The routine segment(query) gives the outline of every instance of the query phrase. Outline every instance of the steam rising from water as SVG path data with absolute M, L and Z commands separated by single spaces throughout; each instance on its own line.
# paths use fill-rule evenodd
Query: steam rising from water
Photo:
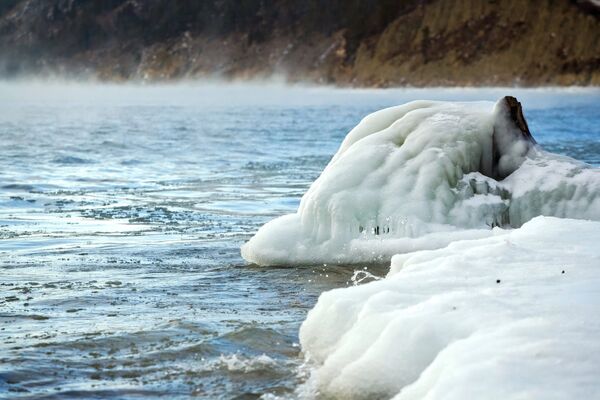
M 124 106 L 128 105 L 147 106 L 202 106 L 206 107 L 225 106 L 272 106 L 283 105 L 287 107 L 344 105 L 366 107 L 374 110 L 381 105 L 391 106 L 418 99 L 449 101 L 494 101 L 508 94 L 518 97 L 527 110 L 567 105 L 589 104 L 600 99 L 600 89 L 579 87 L 526 89 L 510 87 L 504 88 L 409 88 L 387 89 L 349 89 L 299 84 L 286 84 L 279 78 L 269 80 L 242 82 L 225 82 L 217 80 L 194 80 L 160 84 L 130 83 L 98 83 L 87 81 L 75 81 L 55 79 L 45 80 L 36 79 L 11 81 L 0 81 L 0 101 L 5 105 L 16 104 Z

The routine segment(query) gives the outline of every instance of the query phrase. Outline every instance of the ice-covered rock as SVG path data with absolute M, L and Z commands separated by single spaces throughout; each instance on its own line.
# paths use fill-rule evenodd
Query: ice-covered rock
M 318 392 L 326 398 L 355 399 L 393 398 L 398 400 L 531 399 L 600 399 L 600 318 L 600 222 L 537 216 L 519 229 L 507 230 L 495 227 L 488 238 L 455 242 L 442 249 L 416 252 L 394 256 L 388 277 L 360 286 L 338 289 L 323 293 L 314 309 L 310 311 L 300 330 L 301 346 L 315 369 L 304 389 L 310 397 Z
M 537 146 L 530 133 L 517 101 L 507 97 L 496 103 L 484 102 L 457 103 L 428 101 L 417 101 L 379 111 L 367 116 L 347 136 L 329 164 L 303 197 L 297 213 L 283 216 L 264 225 L 251 240 L 242 247 L 242 255 L 247 261 L 263 265 L 329 263 L 386 262 L 395 254 L 422 249 L 440 248 L 455 240 L 488 237 L 494 226 L 518 227 L 537 215 L 590 219 L 600 219 L 600 171 L 569 158 L 547 153 Z

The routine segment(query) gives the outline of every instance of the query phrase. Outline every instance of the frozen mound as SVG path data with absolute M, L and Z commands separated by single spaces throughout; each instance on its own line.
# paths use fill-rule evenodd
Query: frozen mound
M 385 279 L 358 286 L 324 292 L 300 329 L 300 344 L 315 369 L 305 387 L 309 397 L 318 393 L 326 398 L 419 400 L 510 399 L 600 399 L 600 320 L 598 316 L 600 305 L 600 222 L 537 216 L 517 230 L 494 229 L 490 238 L 455 242 L 443 249 L 416 252 L 394 256 L 389 274 Z
M 518 102 L 513 97 L 505 97 L 495 104 L 487 102 L 463 103 L 417 101 L 379 111 L 368 116 L 350 132 L 329 164 L 303 197 L 297 213 L 283 216 L 264 225 L 251 240 L 242 247 L 242 255 L 247 261 L 263 265 L 333 263 L 386 262 L 395 254 L 422 249 L 440 248 L 455 240 L 488 237 L 495 226 L 518 227 L 535 216 L 541 215 L 600 220 L 600 171 L 569 158 L 547 153 L 537 146 L 530 133 Z

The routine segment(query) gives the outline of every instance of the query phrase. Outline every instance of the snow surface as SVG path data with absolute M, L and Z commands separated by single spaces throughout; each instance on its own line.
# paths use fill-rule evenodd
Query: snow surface
M 317 394 L 346 399 L 394 398 L 398 400 L 417 399 L 585 399 L 600 398 L 600 318 L 600 222 L 538 216 L 518 229 L 494 228 L 488 238 L 454 242 L 445 248 L 398 255 L 393 258 L 390 272 L 385 279 L 358 286 L 324 292 L 300 329 L 301 347 L 315 369 L 304 389 L 308 398 Z
M 388 262 L 394 254 L 443 247 L 456 240 L 483 238 L 493 234 L 491 228 L 495 226 L 518 227 L 538 215 L 600 220 L 600 171 L 570 158 L 550 154 L 517 138 L 502 102 L 464 102 L 415 101 L 403 105 L 378 111 L 366 117 L 347 136 L 329 164 L 303 197 L 297 213 L 283 216 L 265 224 L 249 242 L 242 246 L 242 255 L 247 261 L 263 265 L 334 263 Z M 502 154 L 495 167 L 493 157 L 493 137 L 501 139 L 494 143 Z M 494 137 L 494 131 L 506 134 Z

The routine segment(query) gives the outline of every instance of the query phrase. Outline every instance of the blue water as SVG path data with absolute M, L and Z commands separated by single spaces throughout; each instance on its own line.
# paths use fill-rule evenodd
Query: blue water
M 297 335 L 299 325 L 322 291 L 351 284 L 355 266 L 318 266 L 299 268 L 263 268 L 245 265 L 238 248 L 264 223 L 275 216 L 294 211 L 303 192 L 322 170 L 347 132 L 368 112 L 418 98 L 453 100 L 494 100 L 509 93 L 521 99 L 533 135 L 544 148 L 600 166 L 600 90 L 551 90 L 483 89 L 347 90 L 251 85 L 186 84 L 167 86 L 110 86 L 42 82 L 34 83 L 0 83 L 0 398 L 257 398 L 264 394 L 291 395 L 305 377 Z M 385 274 L 385 268 L 370 268 L 375 275 Z

